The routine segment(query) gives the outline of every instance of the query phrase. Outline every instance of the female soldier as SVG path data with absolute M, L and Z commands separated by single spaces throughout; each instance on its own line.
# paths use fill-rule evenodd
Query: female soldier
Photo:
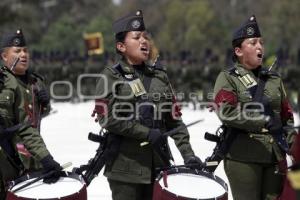
M 152 199 L 153 182 L 155 177 L 154 168 L 159 167 L 166 166 L 170 164 L 171 155 L 168 148 L 167 140 L 162 135 L 164 132 L 183 125 L 183 123 L 180 117 L 181 113 L 175 107 L 172 102 L 174 98 L 171 92 L 170 84 L 164 69 L 147 65 L 146 62 L 149 58 L 150 48 L 149 36 L 145 30 L 145 26 L 143 20 L 142 13 L 140 10 L 119 19 L 113 23 L 113 29 L 115 33 L 116 45 L 116 50 L 123 58 L 114 66 L 105 68 L 99 81 L 97 87 L 97 94 L 96 105 L 94 111 L 97 115 L 100 125 L 108 131 L 110 136 L 117 136 L 120 144 L 114 159 L 106 163 L 105 176 L 107 176 L 114 200 L 127 200 Z M 201 160 L 195 156 L 190 144 L 188 130 L 185 128 L 178 132 L 173 138 L 184 159 L 185 163 L 195 163 L 201 165 Z M 146 141 L 150 144 L 141 146 L 141 144 Z
M 229 148 L 224 160 L 224 165 L 225 171 L 231 186 L 233 196 L 235 200 L 251 200 L 274 199 L 281 191 L 283 176 L 281 172 L 284 171 L 285 158 L 285 154 L 288 150 L 288 146 L 286 138 L 286 133 L 283 133 L 283 126 L 293 123 L 293 116 L 286 95 L 281 78 L 274 72 L 270 69 L 264 69 L 261 67 L 264 53 L 264 47 L 260 32 L 255 16 L 252 16 L 234 32 L 232 43 L 234 51 L 234 58 L 236 62 L 234 67 L 219 74 L 214 87 L 215 101 L 218 108 L 217 113 L 223 124 L 227 126 L 227 134 L 231 134 L 235 138 L 228 142 Z

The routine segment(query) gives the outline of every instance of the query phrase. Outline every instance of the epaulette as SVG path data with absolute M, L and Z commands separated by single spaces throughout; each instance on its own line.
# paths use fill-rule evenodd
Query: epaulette
M 120 64 L 118 63 L 112 66 L 106 66 L 105 69 L 111 72 L 111 75 L 115 77 L 120 77 L 121 76 L 117 70 L 116 71 L 116 67 Z
M 119 63 L 116 64 L 109 68 L 111 69 L 111 70 L 114 74 L 115 75 L 119 76 L 120 77 L 125 77 L 126 73 L 125 72 L 122 68 L 121 64 Z
M 167 72 L 167 68 L 159 63 L 154 64 L 156 65 L 150 66 L 150 69 L 154 70 L 158 70 L 162 71 Z
M 225 71 L 229 73 L 231 75 L 237 76 L 240 75 L 237 69 L 235 68 L 237 67 L 231 67 L 225 70 Z
M 30 73 L 36 78 L 40 79 L 42 81 L 46 80 L 45 79 L 43 76 L 35 72 Z

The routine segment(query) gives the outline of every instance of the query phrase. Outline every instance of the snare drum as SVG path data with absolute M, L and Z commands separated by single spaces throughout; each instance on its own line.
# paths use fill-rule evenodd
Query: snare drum
M 57 199 L 64 200 L 87 200 L 87 194 L 86 185 L 81 177 L 76 174 L 67 174 L 59 179 L 56 183 L 52 184 L 47 184 L 43 183 L 43 180 L 40 180 L 27 187 L 16 192 L 12 192 L 14 190 L 38 177 L 36 173 L 35 175 L 24 176 L 10 183 L 10 187 L 7 193 L 6 200 L 46 200 L 53 200 Z
M 220 178 L 208 172 L 189 169 L 187 168 L 176 168 L 161 172 L 156 179 L 154 186 L 153 196 L 153 200 L 228 200 L 228 187 L 226 183 Z

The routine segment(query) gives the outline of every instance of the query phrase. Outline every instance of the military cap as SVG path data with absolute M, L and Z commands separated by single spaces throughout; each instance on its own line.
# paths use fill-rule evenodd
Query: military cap
M 122 32 L 137 31 L 144 31 L 145 29 L 142 12 L 141 10 L 138 10 L 136 11 L 118 19 L 113 23 L 113 30 L 115 34 Z
M 0 48 L 2 49 L 8 47 L 14 47 L 12 46 L 18 47 L 22 47 L 26 46 L 26 43 L 25 38 L 23 34 L 21 29 L 19 29 L 14 32 L 5 34 L 4 34 L 1 39 Z
M 255 15 L 253 15 L 237 29 L 234 31 L 233 35 L 232 42 L 238 39 L 251 38 L 257 37 L 261 37 L 261 36 L 258 24 L 256 20 L 256 19 Z

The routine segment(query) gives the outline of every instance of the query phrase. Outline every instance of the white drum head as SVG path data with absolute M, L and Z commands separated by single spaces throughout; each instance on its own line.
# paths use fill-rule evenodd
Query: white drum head
M 226 193 L 226 190 L 217 182 L 204 176 L 187 173 L 179 173 L 177 174 L 171 174 L 167 176 L 167 183 L 168 187 L 164 187 L 163 178 L 160 179 L 159 184 L 160 184 L 162 188 L 172 193 L 182 197 L 192 198 L 196 199 L 201 198 L 205 199 L 208 198 L 213 198 L 218 197 Z
M 66 177 L 61 177 L 58 182 L 57 182 L 53 184 L 47 184 L 43 183 L 43 179 L 29 186 L 14 193 L 17 196 L 27 198 L 43 199 L 52 198 L 57 198 L 67 196 L 79 192 L 83 185 L 80 181 L 72 178 Z M 11 189 L 12 190 L 13 190 L 29 182 L 34 179 L 30 179 L 28 180 L 18 184 Z

